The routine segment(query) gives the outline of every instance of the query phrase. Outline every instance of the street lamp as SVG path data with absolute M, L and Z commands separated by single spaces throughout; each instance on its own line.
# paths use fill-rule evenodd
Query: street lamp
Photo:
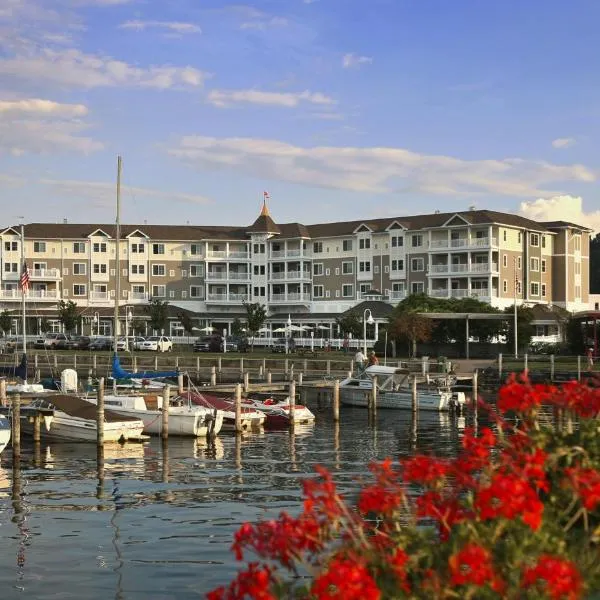
M 125 335 L 126 349 L 129 350 L 129 342 L 128 340 L 129 336 L 129 326 L 133 318 L 133 313 L 132 315 L 131 309 L 126 307 L 125 322 Z
M 288 315 L 288 319 L 286 323 L 285 332 L 285 351 L 287 355 L 289 352 L 289 348 L 288 329 L 292 327 L 291 326 L 292 324 L 290 315 Z
M 374 324 L 375 322 L 372 315 L 371 310 L 367 308 L 364 310 L 363 319 L 363 346 L 365 357 L 367 354 L 367 323 L 370 325 Z M 366 317 L 368 312 L 368 318 Z
M 96 312 L 94 314 L 93 323 L 96 324 L 96 335 L 99 336 L 100 325 L 99 314 L 100 313 Z M 94 334 L 93 329 L 92 327 L 92 335 Z

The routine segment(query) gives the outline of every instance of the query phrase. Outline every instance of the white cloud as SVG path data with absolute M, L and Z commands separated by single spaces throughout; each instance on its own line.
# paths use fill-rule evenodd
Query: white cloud
M 271 17 L 269 18 L 258 18 L 254 20 L 242 22 L 239 29 L 246 30 L 258 30 L 263 31 L 270 28 L 279 27 L 286 27 L 289 23 L 288 19 L 281 17 Z
M 4 115 L 17 116 L 31 115 L 46 116 L 77 117 L 85 116 L 88 112 L 87 107 L 81 104 L 63 104 L 52 101 L 40 99 L 24 99 L 11 101 L 5 100 L 0 100 L 0 117 Z
M 191 23 L 172 21 L 152 21 L 130 20 L 119 25 L 119 29 L 126 29 L 138 31 L 142 31 L 149 28 L 154 28 L 165 29 L 175 33 L 184 34 L 201 33 L 201 29 L 198 25 Z
M 343 56 L 342 62 L 343 68 L 352 68 L 359 67 L 366 64 L 371 64 L 374 60 L 370 57 L 357 55 L 353 53 L 348 53 Z
M 307 90 L 295 93 L 277 92 L 267 92 L 251 89 L 246 90 L 211 90 L 207 97 L 207 101 L 211 104 L 218 107 L 227 107 L 239 104 L 251 104 L 275 106 L 292 108 L 297 106 L 302 103 L 324 106 L 331 106 L 336 103 L 333 99 L 320 92 L 311 92 Z
M 416 192 L 446 195 L 502 195 L 518 197 L 531 197 L 561 193 L 544 188 L 550 184 L 567 181 L 592 182 L 596 175 L 584 165 L 555 165 L 547 162 L 510 158 L 498 160 L 464 160 L 448 156 L 420 154 L 403 148 L 369 147 L 335 147 L 327 146 L 301 147 L 275 140 L 251 138 L 217 138 L 196 135 L 184 137 L 173 147 L 168 150 L 170 154 L 196 167 L 203 168 L 231 167 L 251 175 L 316 186 L 363 192 L 385 193 L 390 192 Z
M 589 212 L 584 212 L 583 200 L 580 196 L 563 195 L 547 198 L 542 198 L 529 202 L 522 202 L 520 206 L 520 213 L 524 216 L 537 221 L 549 221 L 560 220 L 569 222 L 588 227 L 600 233 L 600 210 Z
M 107 182 L 72 180 L 40 179 L 39 184 L 52 188 L 52 192 L 64 197 L 68 196 L 88 200 L 108 206 L 114 206 L 115 182 Z M 211 204 L 212 200 L 203 196 L 179 192 L 164 191 L 147 188 L 122 185 L 122 193 L 126 196 L 138 198 L 156 198 L 171 201 L 198 204 Z
M 557 149 L 561 149 L 568 148 L 576 144 L 575 138 L 569 137 L 567 138 L 558 138 L 552 141 L 552 146 Z
M 7 153 L 17 156 L 31 153 L 38 154 L 60 152 L 64 151 L 88 154 L 103 148 L 103 144 L 81 134 L 90 126 L 79 119 L 88 113 L 87 107 L 80 104 L 63 104 L 43 99 L 22 99 L 18 100 L 0 100 L 0 154 Z
M 139 87 L 161 89 L 195 87 L 203 85 L 206 74 L 190 66 L 183 67 L 165 66 L 153 66 L 142 68 L 105 56 L 84 53 L 76 49 L 56 50 L 45 48 L 42 52 L 0 59 L 0 74 L 39 83 L 43 82 L 65 87 L 86 88 L 117 86 Z

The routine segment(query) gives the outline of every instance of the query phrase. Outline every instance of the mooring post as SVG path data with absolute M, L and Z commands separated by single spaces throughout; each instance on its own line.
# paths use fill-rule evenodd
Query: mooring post
M 154 370 L 157 371 L 158 371 L 158 355 L 155 355 L 154 360 Z
M 264 357 L 262 360 L 261 366 L 262 370 L 261 373 L 261 377 L 264 377 L 264 373 L 266 372 L 266 360 Z
M 95 374 L 97 371 L 97 356 L 95 353 L 92 358 L 92 364 L 94 372 Z
M 555 373 L 555 355 L 551 353 L 550 358 L 550 381 L 552 382 L 554 381 Z
M 353 371 L 354 373 L 354 359 L 351 359 L 350 364 L 349 378 L 350 376 L 351 378 Z
M 216 372 L 216 368 L 213 364 L 213 366 L 211 366 L 211 371 L 210 382 L 211 386 L 216 386 L 217 376 Z
M 243 380 L 244 392 L 248 393 L 250 389 L 249 378 L 249 372 L 245 372 L 243 376 Z
M 217 359 L 217 370 L 219 374 L 222 372 L 222 358 L 220 355 Z
M 339 380 L 334 381 L 332 405 L 333 409 L 333 418 L 334 422 L 339 422 L 339 414 L 340 392 L 340 384 Z
M 579 354 L 577 357 L 577 380 L 580 381 L 581 381 L 581 357 Z
M 331 373 L 331 360 L 327 360 L 326 363 L 327 375 L 329 376 Z
M 34 443 L 39 444 L 41 437 L 41 425 L 42 417 L 40 413 L 36 413 L 33 418 L 34 419 L 33 424 L 33 439 Z
M 303 370 L 304 372 L 308 372 L 308 361 L 309 360 L 305 359 L 303 361 Z
M 525 353 L 524 356 L 524 370 L 527 371 L 528 371 L 528 353 Z
M 178 354 L 175 358 L 175 368 L 178 369 L 179 369 L 179 358 Z
M 137 360 L 137 356 L 135 354 L 133 357 L 133 372 L 136 373 L 138 372 Z
M 244 371 L 244 359 L 242 358 L 240 358 L 240 377 L 244 378 L 243 377 Z
M 258 377 L 260 380 L 264 379 L 264 368 L 262 364 L 260 365 L 259 366 Z
M 74 354 L 73 357 L 73 366 L 74 370 L 77 370 L 77 354 Z
M 413 413 L 416 413 L 418 409 L 418 401 L 417 384 L 417 380 L 416 376 L 412 376 L 412 402 L 411 408 Z
M 292 361 L 290 368 L 290 370 L 289 379 L 293 380 L 294 378 L 294 364 Z
M 20 457 L 21 439 L 20 430 L 21 432 L 20 414 L 21 398 L 19 393 L 13 395 L 12 400 L 12 440 L 13 456 Z
M 0 405 L 3 406 L 7 406 L 7 390 L 6 388 L 7 384 L 5 379 L 1 379 L 0 382 Z
M 178 373 L 177 379 L 178 385 L 178 395 L 180 395 L 180 396 L 184 394 L 184 377 L 183 373 Z
M 295 391 L 296 385 L 294 380 L 291 380 L 289 384 L 289 406 L 290 426 L 294 428 L 295 422 Z
M 241 407 L 242 389 L 241 384 L 236 384 L 235 391 L 235 404 L 234 408 L 235 410 L 235 433 L 241 433 L 242 431 Z
M 34 368 L 36 368 L 37 369 L 39 365 L 38 364 L 38 356 L 37 352 L 34 356 Z
M 287 377 L 289 370 L 289 359 L 286 358 L 284 362 L 284 373 L 286 377 Z
M 97 447 L 103 447 L 104 443 L 104 379 L 105 378 L 101 377 L 98 382 L 97 395 L 97 424 Z
M 499 353 L 498 358 L 498 365 L 499 381 L 502 381 L 503 361 L 503 357 L 502 353 Z
M 267 384 L 271 384 L 272 382 L 272 374 L 270 368 L 267 372 L 266 378 L 266 382 Z
M 196 357 L 196 376 L 199 377 L 200 371 L 200 358 L 198 357 Z
M 378 386 L 377 388 L 378 382 L 378 378 L 379 377 L 375 376 L 372 379 L 372 400 L 371 409 L 374 413 L 377 409 L 377 404 Z
M 161 436 L 163 440 L 168 439 L 169 431 L 169 417 L 170 395 L 170 386 L 166 384 L 163 390 L 162 413 L 162 423 Z
M 477 430 L 478 416 L 478 371 L 479 370 L 475 369 L 472 376 L 472 391 L 473 401 L 474 421 L 475 427 Z
M 298 385 L 301 386 L 303 385 L 303 372 L 299 372 L 298 375 Z
M 54 369 L 56 370 L 58 367 L 58 357 L 56 353 L 55 352 L 53 359 L 54 357 Z

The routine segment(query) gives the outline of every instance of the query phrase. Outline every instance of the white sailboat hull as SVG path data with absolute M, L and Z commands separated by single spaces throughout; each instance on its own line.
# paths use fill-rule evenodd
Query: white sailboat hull
M 5 417 L 0 415 L 0 455 L 8 444 L 10 440 L 11 434 L 11 426 L 9 420 Z
M 343 405 L 367 408 L 369 405 L 369 399 L 372 393 L 372 385 L 364 385 L 370 382 L 360 381 L 361 385 L 345 385 L 344 381 L 340 386 L 340 400 Z M 430 411 L 445 411 L 449 409 L 453 394 L 449 391 L 442 391 L 418 390 L 418 409 Z M 377 396 L 377 408 L 396 409 L 401 409 L 412 410 L 412 393 L 408 390 L 385 391 L 379 390 Z

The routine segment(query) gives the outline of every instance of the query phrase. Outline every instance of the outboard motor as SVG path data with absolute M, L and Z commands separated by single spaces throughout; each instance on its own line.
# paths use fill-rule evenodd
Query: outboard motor
M 78 376 L 76 371 L 72 369 L 66 369 L 61 372 L 61 389 L 63 393 L 76 393 L 78 389 Z

